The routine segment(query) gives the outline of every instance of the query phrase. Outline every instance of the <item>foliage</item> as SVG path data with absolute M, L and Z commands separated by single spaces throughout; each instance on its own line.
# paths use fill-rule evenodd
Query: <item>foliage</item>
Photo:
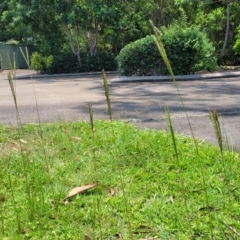
M 236 40 L 235 44 L 234 44 L 233 48 L 236 54 L 240 54 L 240 24 L 237 29 Z
M 202 0 L 204 1 L 192 0 L 193 1 L 185 0 L 175 0 L 176 4 L 175 7 L 182 7 L 187 14 L 189 24 L 195 24 L 199 25 L 200 29 L 206 32 L 208 36 L 213 43 L 215 50 L 216 55 L 222 62 L 224 64 L 222 60 L 226 59 L 227 61 L 236 62 L 234 59 L 235 57 L 232 48 L 234 44 L 234 40 L 236 32 L 236 29 L 240 20 L 240 14 L 239 16 L 240 6 L 239 1 L 226 0 L 222 1 Z M 225 50 L 225 39 L 227 39 L 227 44 Z M 228 18 L 228 14 L 229 13 L 230 17 Z M 224 57 L 221 55 L 226 55 Z
M 7 44 L 18 45 L 19 43 L 19 41 L 13 39 L 9 39 L 11 40 L 6 41 Z
M 180 25 L 174 25 L 166 29 L 163 29 L 162 39 L 165 44 L 165 49 L 169 57 L 171 63 L 176 74 L 185 74 L 192 73 L 199 70 L 214 70 L 216 67 L 216 59 L 214 55 L 214 48 L 212 44 L 207 37 L 205 33 L 201 31 L 197 26 L 192 26 L 188 27 Z
M 37 46 L 40 52 L 48 55 L 53 54 L 58 52 L 66 42 L 61 28 L 57 22 L 55 18 L 55 14 L 54 1 L 40 1 L 16 0 L 10 0 L 8 3 L 8 8 L 3 12 L 2 17 L 3 21 L 8 24 L 8 28 L 13 31 L 17 30 L 25 34 L 21 38 L 16 40 L 27 41 L 32 38 L 31 43 Z
M 37 1 L 19 0 L 10 0 L 6 3 L 7 7 L 3 9 L 2 14 L 6 26 L 13 31 L 16 29 L 22 29 L 22 32 L 26 31 L 24 41 L 30 38 L 38 47 L 40 52 L 47 55 L 51 54 L 55 55 L 59 49 L 68 42 L 73 52 L 78 53 L 78 43 L 82 51 L 89 51 L 90 55 L 95 55 L 99 46 L 99 42 L 104 46 L 109 45 L 112 50 L 117 54 L 121 48 L 131 41 L 134 41 L 145 36 L 151 32 L 148 22 L 150 18 L 158 25 L 169 24 L 175 12 L 171 6 L 175 0 L 162 0 L 161 3 L 156 0 L 148 0 L 150 1 L 141 0 L 137 1 L 133 0 L 123 1 L 105 0 L 67 1 L 57 0 L 59 1 L 46 0 L 42 2 Z
M 14 16 L 13 15 L 6 17 L 5 18 L 5 14 L 9 9 L 9 0 L 1 0 L 0 3 L 0 40 L 1 42 L 5 42 L 9 40 L 10 39 L 15 39 L 19 41 L 25 36 L 26 32 L 26 28 L 24 29 L 23 30 L 21 24 L 17 27 L 16 25 L 15 28 L 12 28 L 12 23 L 11 25 Z
M 102 70 L 109 71 L 116 70 L 117 64 L 114 55 L 108 52 L 98 52 L 97 56 L 92 56 L 84 51 L 81 55 L 82 61 L 82 66 L 79 65 L 78 61 L 77 56 L 70 52 L 63 52 L 53 56 L 50 62 L 52 64 L 47 64 L 48 57 L 44 57 L 38 53 L 33 54 L 32 59 L 31 57 L 32 68 L 42 73 L 52 74 L 61 73 L 76 73 L 81 72 L 102 71 Z
M 189 25 L 198 25 L 202 31 L 206 32 L 214 46 L 216 56 L 222 52 L 226 31 L 227 41 L 225 55 L 235 58 L 233 47 L 235 43 L 236 29 L 240 20 L 240 2 L 238 1 L 188 0 L 137 0 L 118 1 L 112 0 L 58 0 L 54 1 L 50 0 L 39 1 L 19 0 L 3 0 L 0 4 L 0 41 L 6 41 L 13 38 L 21 42 L 33 44 L 37 47 L 39 52 L 45 55 L 56 55 L 68 46 L 68 50 L 77 55 L 79 63 L 81 64 L 80 56 L 82 52 L 89 52 L 90 55 L 95 55 L 100 50 L 110 50 L 117 56 L 121 49 L 129 43 L 146 36 L 152 33 L 148 23 L 150 18 L 158 28 L 163 26 L 167 27 L 175 22 L 181 21 L 183 16 Z M 227 6 L 229 6 L 230 12 L 230 17 L 228 21 L 226 15 Z M 226 22 L 229 22 L 229 31 L 226 30 Z
M 160 35 L 169 59 L 171 63 L 174 73 L 179 75 L 184 74 L 192 73 L 198 70 L 204 70 L 202 69 L 213 70 L 216 66 L 216 59 L 213 54 L 214 53 L 214 49 L 204 33 L 200 32 L 199 28 L 194 26 L 188 27 L 184 25 L 178 25 L 174 24 L 168 28 L 163 28 Z M 149 36 L 136 41 L 124 47 L 117 58 L 119 70 L 122 75 L 131 76 L 135 75 L 139 76 L 150 75 L 164 75 L 168 73 L 167 69 L 165 67 L 155 44 L 153 36 Z
M 154 41 L 153 36 L 148 36 L 144 38 L 131 43 L 125 46 L 121 51 L 117 58 L 118 64 L 118 68 L 121 75 L 131 76 L 135 75 L 139 76 L 146 75 L 158 75 L 165 71 L 165 67 L 163 70 L 163 63 L 158 52 Z
M 46 57 L 43 56 L 37 52 L 34 52 L 31 57 L 30 62 L 31 60 L 31 68 L 37 71 L 38 72 L 43 72 L 44 70 L 45 69 L 50 68 L 54 60 L 53 56 L 51 55 L 50 55 Z

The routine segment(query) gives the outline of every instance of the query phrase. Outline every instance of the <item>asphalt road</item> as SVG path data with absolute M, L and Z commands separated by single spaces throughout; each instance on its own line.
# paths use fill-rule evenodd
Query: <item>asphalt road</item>
M 93 105 L 94 119 L 108 119 L 107 108 L 101 76 L 88 76 L 86 77 L 78 77 L 26 79 L 19 79 L 15 81 L 18 106 L 22 123 L 34 122 L 38 122 L 38 112 L 42 122 L 82 120 L 89 120 L 88 105 L 90 101 Z M 209 121 L 208 109 L 215 109 L 220 115 L 225 140 L 232 146 L 239 146 L 240 142 L 240 101 L 239 97 L 240 89 L 240 77 L 228 78 L 194 81 L 179 81 L 177 84 L 193 129 L 195 137 L 212 143 L 216 144 L 216 140 L 210 120 Z M 165 111 L 165 106 L 169 107 L 174 125 L 175 131 L 180 134 L 191 135 L 190 129 L 175 85 L 171 82 L 147 82 L 143 83 L 135 83 L 113 84 L 109 86 L 114 119 L 126 120 L 142 128 L 157 129 L 163 129 L 168 130 Z M 16 116 L 14 103 L 8 81 L 0 74 L 0 123 L 11 125 L 16 125 Z M 109 80 L 115 76 L 108 76 Z

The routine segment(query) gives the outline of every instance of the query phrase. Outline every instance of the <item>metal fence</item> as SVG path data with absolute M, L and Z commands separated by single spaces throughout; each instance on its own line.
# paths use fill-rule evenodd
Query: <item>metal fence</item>
M 29 67 L 24 57 L 28 55 L 30 60 L 30 57 L 35 50 L 36 49 L 32 46 L 22 45 L 17 45 L 2 43 L 0 43 L 0 65 L 2 70 L 9 69 L 15 67 L 19 69 L 23 68 L 27 68 Z M 22 53 L 21 51 L 22 49 Z

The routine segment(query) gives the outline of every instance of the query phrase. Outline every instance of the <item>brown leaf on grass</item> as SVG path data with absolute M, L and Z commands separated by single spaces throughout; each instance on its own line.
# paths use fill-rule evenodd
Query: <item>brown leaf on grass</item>
M 122 239 L 123 239 L 123 237 L 121 233 L 117 233 L 116 232 L 115 237 Z
M 22 139 L 19 140 L 19 141 L 24 144 L 27 144 L 28 142 Z
M 31 230 L 27 228 L 23 228 L 22 230 L 21 228 L 21 234 L 25 234 Z
M 170 202 L 174 203 L 174 200 L 172 196 L 169 197 Z
M 5 194 L 1 194 L 3 195 L 0 195 L 0 202 L 5 202 L 6 200 L 7 199 Z
M 68 196 L 64 198 L 64 202 L 65 201 L 72 197 L 76 195 L 84 192 L 98 185 L 99 184 L 95 183 L 93 184 L 86 185 L 79 187 L 77 187 L 73 189 L 69 192 Z
M 81 137 L 73 136 L 72 135 L 71 140 L 79 141 L 82 141 Z
M 133 234 L 137 234 L 150 233 L 155 231 L 149 226 L 145 225 L 140 225 L 137 230 L 133 232 Z
M 153 237 L 147 236 L 147 237 L 143 239 L 143 238 L 137 240 L 155 240 L 159 238 L 157 237 Z
M 12 142 L 8 143 L 0 144 L 0 152 L 5 151 L 9 151 L 13 150 L 14 151 L 18 151 L 19 146 L 18 144 L 14 142 Z
M 69 133 L 69 130 L 63 129 L 63 133 Z
M 113 188 L 110 189 L 110 194 L 111 196 L 115 196 L 115 192 Z
M 84 235 L 84 240 L 92 240 L 88 235 Z

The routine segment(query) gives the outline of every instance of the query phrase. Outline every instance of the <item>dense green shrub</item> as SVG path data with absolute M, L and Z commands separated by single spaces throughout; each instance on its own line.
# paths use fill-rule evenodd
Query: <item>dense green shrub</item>
M 52 55 L 48 56 L 45 57 L 40 54 L 41 53 L 35 52 L 34 52 L 31 57 L 31 61 L 30 59 L 31 64 L 31 68 L 32 68 L 38 72 L 43 72 L 44 70 L 45 69 L 50 68 L 52 64 L 54 59 Z
M 131 43 L 125 46 L 121 51 L 117 58 L 119 71 L 123 75 L 130 76 L 135 75 L 139 76 L 148 75 L 158 75 L 162 73 L 163 67 L 163 63 L 161 59 L 155 43 L 153 37 L 154 36 L 148 36 L 144 38 Z
M 6 40 L 6 44 L 18 45 L 20 42 L 16 40 L 12 39 L 11 39 L 7 41 Z
M 235 37 L 236 40 L 234 45 L 233 48 L 236 54 L 240 54 L 240 24 L 237 28 L 237 33 Z
M 81 54 L 82 66 L 80 66 L 77 57 L 73 53 L 69 52 L 63 52 L 53 56 L 53 61 L 50 66 L 49 64 L 48 67 L 42 60 L 38 58 L 39 59 L 38 64 L 35 64 L 35 68 L 32 64 L 32 68 L 43 73 L 51 74 L 64 73 L 76 73 L 81 72 L 102 71 L 103 69 L 106 71 L 115 71 L 117 68 L 117 63 L 115 59 L 114 55 L 108 52 L 100 52 L 95 56 L 91 56 L 87 53 L 83 52 Z M 31 58 L 34 58 L 34 54 L 33 57 Z
M 163 29 L 162 30 L 160 35 L 172 67 L 175 74 L 179 75 L 193 73 L 199 70 L 214 70 L 216 67 L 216 58 L 214 55 L 214 48 L 204 33 L 200 32 L 199 28 L 194 26 L 190 27 L 173 25 L 173 26 Z M 153 36 L 149 36 L 136 41 L 124 47 L 117 58 L 119 71 L 123 75 L 129 76 L 160 75 L 169 74 L 158 51 Z

